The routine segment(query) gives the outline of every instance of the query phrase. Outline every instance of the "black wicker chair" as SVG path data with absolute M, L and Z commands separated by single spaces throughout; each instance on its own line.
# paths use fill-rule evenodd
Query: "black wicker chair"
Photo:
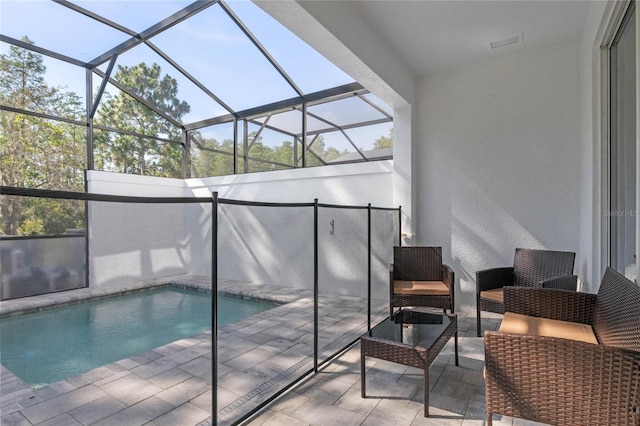
M 394 259 L 390 269 L 390 315 L 393 315 L 393 307 L 431 307 L 449 309 L 452 314 L 455 306 L 454 291 L 454 273 L 450 267 L 442 264 L 442 247 L 394 247 Z
M 481 311 L 504 314 L 504 296 L 503 287 L 508 286 L 515 286 L 549 288 L 573 291 L 577 290 L 577 276 L 573 275 L 575 253 L 569 252 L 516 248 L 513 267 L 493 268 L 476 272 L 477 330 L 477 335 L 481 338 Z

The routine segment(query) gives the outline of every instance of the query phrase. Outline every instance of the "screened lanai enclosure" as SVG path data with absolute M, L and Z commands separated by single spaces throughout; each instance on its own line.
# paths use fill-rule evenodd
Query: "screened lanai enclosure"
M 120 417 L 175 385 L 187 399 L 172 403 L 143 421 L 236 424 L 331 359 L 386 313 L 388 268 L 393 246 L 401 243 L 401 209 L 393 206 L 328 204 L 310 198 L 291 203 L 263 202 L 200 195 L 180 189 L 185 179 L 201 178 L 390 160 L 393 146 L 393 110 L 251 1 L 0 1 L 0 355 L 3 377 L 0 401 L 13 401 L 36 388 L 53 385 L 88 395 L 86 386 L 96 386 L 111 395 L 119 382 L 135 376 L 138 393 L 119 400 L 126 406 L 99 406 L 101 400 L 84 401 L 93 413 L 104 413 L 103 421 L 123 423 Z M 90 184 L 105 175 L 140 177 L 135 185 L 149 185 L 143 196 L 95 193 Z M 105 355 L 99 359 L 80 350 L 83 341 L 97 342 L 106 329 L 126 329 L 126 325 L 99 325 L 118 317 L 133 325 L 133 337 L 117 336 L 106 346 L 132 349 L 122 354 L 89 346 L 88 353 Z M 43 421 L 22 406 L 2 405 L 2 416 L 22 416 L 33 424 Z M 175 196 L 152 196 L 160 185 L 173 189 Z M 170 336 L 168 341 L 142 342 L 150 335 Z M 199 330 L 191 326 L 195 317 L 208 319 Z M 41 376 L 38 364 L 59 375 Z M 175 309 L 178 323 L 164 324 Z M 27 346 L 45 342 L 43 349 Z M 155 323 L 155 332 L 142 326 Z
M 27 115 L 33 132 L 51 129 L 50 142 L 60 145 L 55 157 L 64 157 L 72 172 L 82 168 L 169 177 L 199 177 L 303 167 L 351 161 L 366 161 L 390 157 L 392 111 L 382 102 L 251 2 L 198 1 L 193 3 L 178 1 L 139 2 L 79 1 L 25 2 L 2 0 L 2 106 L 6 124 Z M 17 176 L 3 176 L 3 185 L 43 186 L 44 177 L 26 183 Z M 4 125 L 6 135 L 25 130 Z M 37 168 L 25 159 L 21 166 Z
M 85 170 L 182 179 L 250 173 L 390 159 L 392 152 L 392 111 L 384 103 L 250 1 L 37 1 L 2 0 L 0 39 L 0 108 L 1 120 L 0 171 L 2 187 L 89 192 Z M 90 213 L 83 202 L 59 199 L 0 197 L 0 235 L 39 237 L 65 236 L 64 242 L 52 239 L 46 243 L 55 251 L 72 255 L 74 270 L 79 270 L 77 254 L 83 252 L 81 243 Z M 5 271 L 23 263 L 21 249 L 13 247 L 4 251 Z M 85 280 L 72 280 L 51 289 L 82 286 Z M 28 295 L 34 291 L 24 290 L 15 294 Z

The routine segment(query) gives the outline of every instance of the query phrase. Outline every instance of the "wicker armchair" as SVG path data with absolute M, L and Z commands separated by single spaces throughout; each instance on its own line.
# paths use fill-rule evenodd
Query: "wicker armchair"
M 570 252 L 516 248 L 513 267 L 493 268 L 476 272 L 477 337 L 481 337 L 481 311 L 504 314 L 504 287 L 509 286 L 536 287 L 561 289 L 573 291 L 577 290 L 577 276 L 572 275 L 576 253 Z
M 488 331 L 484 336 L 487 425 L 492 425 L 492 415 L 497 414 L 557 425 L 640 425 L 640 287 L 609 267 L 606 272 L 597 295 L 592 294 L 549 289 L 509 287 L 505 289 L 505 308 L 509 315 L 521 315 L 540 324 L 559 323 L 565 328 L 586 327 L 590 334 L 589 339 L 580 339 L 578 333 L 558 337 L 558 329 L 528 327 L 524 333 L 507 332 L 504 320 L 500 332 Z
M 390 284 L 390 315 L 393 315 L 393 307 L 433 307 L 447 309 L 453 314 L 455 305 L 454 292 L 454 272 L 450 267 L 442 264 L 442 247 L 394 247 L 394 260 L 391 265 L 389 278 Z

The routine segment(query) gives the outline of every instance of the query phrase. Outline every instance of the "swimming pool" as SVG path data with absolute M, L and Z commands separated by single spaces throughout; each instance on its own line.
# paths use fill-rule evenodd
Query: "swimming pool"
M 93 369 L 211 329 L 211 297 L 210 293 L 167 287 L 127 295 L 12 317 L 0 319 L 0 362 L 14 374 L 31 386 L 39 387 L 89 371 Z M 218 326 L 239 320 L 274 307 L 272 303 L 254 300 L 244 300 L 236 297 L 218 294 Z

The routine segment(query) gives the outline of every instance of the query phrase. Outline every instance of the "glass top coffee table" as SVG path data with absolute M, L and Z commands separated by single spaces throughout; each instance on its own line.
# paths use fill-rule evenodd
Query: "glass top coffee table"
M 428 368 L 452 336 L 455 340 L 455 365 L 458 366 L 458 350 L 457 319 L 456 315 L 414 310 L 405 308 L 377 325 L 361 337 L 361 397 L 366 398 L 365 357 L 368 356 L 422 369 L 424 373 L 424 416 L 429 417 L 429 379 Z

